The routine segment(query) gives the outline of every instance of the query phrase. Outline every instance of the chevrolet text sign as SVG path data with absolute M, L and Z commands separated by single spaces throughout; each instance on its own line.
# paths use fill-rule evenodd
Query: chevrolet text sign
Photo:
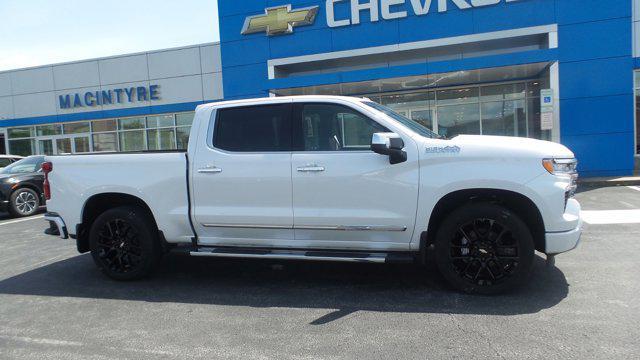
M 360 24 L 362 15 L 368 13 L 371 22 L 404 18 L 408 17 L 411 12 L 418 16 L 426 15 L 432 12 L 444 13 L 451 9 L 456 8 L 461 10 L 496 5 L 504 2 L 508 3 L 522 0 L 326 0 L 326 10 L 327 26 L 332 27 L 339 27 Z M 313 25 L 315 21 L 319 6 L 314 6 L 303 8 L 295 9 L 289 4 L 265 9 L 264 14 L 247 17 L 241 32 L 244 35 L 255 33 L 265 33 L 270 36 L 293 33 L 295 27 Z M 336 15 L 336 8 L 342 6 L 349 11 L 350 17 L 340 19 Z
M 339 27 L 358 24 L 361 22 L 361 16 L 363 12 L 367 12 L 372 22 L 376 22 L 381 19 L 388 20 L 408 17 L 411 10 L 416 16 L 426 15 L 432 12 L 436 11 L 441 13 L 446 12 L 451 8 L 466 9 L 495 5 L 504 2 L 509 3 L 521 0 L 370 0 L 363 2 L 360 0 L 326 0 L 327 23 L 329 27 Z M 351 18 L 337 19 L 335 13 L 335 7 L 341 5 L 343 2 L 345 7 L 350 5 L 350 10 Z

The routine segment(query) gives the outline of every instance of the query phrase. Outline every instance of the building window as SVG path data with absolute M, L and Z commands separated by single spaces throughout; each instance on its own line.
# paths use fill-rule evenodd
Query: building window
M 190 132 L 194 117 L 194 113 L 180 113 L 176 115 L 176 144 L 178 149 L 187 149 Z
M 34 127 L 20 127 L 16 128 L 12 128 L 8 129 L 7 133 L 9 149 L 9 153 L 13 155 L 27 156 L 35 153 L 35 141 L 33 138 L 35 135 L 35 131 Z
M 37 136 L 51 136 L 58 135 L 62 134 L 62 126 L 58 124 L 55 124 L 51 125 L 47 125 L 37 126 L 36 129 Z
M 109 133 L 103 133 L 93 134 L 93 144 L 95 152 L 113 152 L 118 151 L 118 141 L 117 134 L 113 132 Z
M 11 154 L 13 155 L 28 156 L 32 154 L 35 153 L 35 143 L 34 139 L 14 139 L 15 140 L 9 140 L 10 155 Z
M 526 137 L 550 140 L 552 132 L 548 130 L 542 131 L 540 121 L 540 91 L 542 87 L 540 81 L 530 81 L 482 86 L 462 87 L 433 90 L 425 90 L 387 94 L 365 95 L 371 99 L 389 107 L 404 116 L 418 122 L 439 134 L 450 138 L 460 134 L 473 134 L 515 136 Z
M 63 124 L 63 133 L 66 134 L 72 134 L 89 133 L 90 131 L 90 123 L 88 122 L 81 122 L 77 123 L 67 123 Z
M 154 150 L 164 150 L 187 149 L 189 135 L 194 116 L 194 112 L 183 113 L 89 121 L 10 128 L 7 132 L 9 149 L 10 153 L 26 156 L 37 154 L 51 155 L 56 154 L 103 152 Z
M 146 132 L 143 130 L 135 130 L 131 131 L 119 132 L 120 151 L 125 151 L 123 152 L 132 151 L 138 151 L 147 150 L 146 137 Z

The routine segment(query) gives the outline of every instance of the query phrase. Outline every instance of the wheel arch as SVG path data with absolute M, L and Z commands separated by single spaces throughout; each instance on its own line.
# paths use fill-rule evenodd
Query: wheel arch
M 545 227 L 543 218 L 539 208 L 530 198 L 520 193 L 513 191 L 501 189 L 483 188 L 476 188 L 472 189 L 464 189 L 451 192 L 442 197 L 436 204 L 429 219 L 427 230 L 421 233 L 421 248 L 423 251 L 433 244 L 439 227 L 448 214 L 466 204 L 477 202 L 485 202 L 494 203 L 503 206 L 518 215 L 530 229 L 534 242 L 535 249 L 541 252 L 545 252 Z
M 158 225 L 154 215 L 151 209 L 146 202 L 137 196 L 125 193 L 113 192 L 107 192 L 93 195 L 87 199 L 82 209 L 81 216 L 81 223 L 77 225 L 76 232 L 78 252 L 84 253 L 89 251 L 89 232 L 93 223 L 101 214 L 110 209 L 123 206 L 135 206 L 144 210 L 152 221 L 156 229 L 158 229 Z M 163 239 L 162 233 L 159 231 L 160 239 Z

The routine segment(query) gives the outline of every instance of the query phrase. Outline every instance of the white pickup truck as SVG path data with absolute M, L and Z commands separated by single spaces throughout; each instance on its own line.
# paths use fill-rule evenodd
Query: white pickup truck
M 375 102 L 360 98 L 324 96 L 304 96 L 228 101 L 199 106 L 195 115 L 187 152 L 101 154 L 47 157 L 43 166 L 50 233 L 76 239 L 79 252 L 90 252 L 99 268 L 112 279 L 129 280 L 146 276 L 158 265 L 163 253 L 183 251 L 193 256 L 364 262 L 422 261 L 430 250 L 442 275 L 455 288 L 466 292 L 493 293 L 509 290 L 525 282 L 531 271 L 536 249 L 550 257 L 576 248 L 581 234 L 580 204 L 572 198 L 576 188 L 576 160 L 573 153 L 560 144 L 523 138 L 480 136 L 457 136 L 449 140 Z

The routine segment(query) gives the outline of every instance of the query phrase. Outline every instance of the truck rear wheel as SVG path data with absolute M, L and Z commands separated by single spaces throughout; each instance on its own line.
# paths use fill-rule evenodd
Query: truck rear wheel
M 95 262 L 104 274 L 113 279 L 123 281 L 139 279 L 149 275 L 155 268 L 160 258 L 157 232 L 154 223 L 143 209 L 133 206 L 123 206 L 108 210 L 102 214 L 96 219 L 91 227 L 89 237 L 89 243 L 92 256 Z
M 507 209 L 491 203 L 476 203 L 463 206 L 450 214 L 439 227 L 435 242 L 436 263 L 441 274 L 454 288 L 468 293 L 487 294 L 495 294 L 513 290 L 527 281 L 531 271 L 535 254 L 534 243 L 530 230 L 519 217 Z

